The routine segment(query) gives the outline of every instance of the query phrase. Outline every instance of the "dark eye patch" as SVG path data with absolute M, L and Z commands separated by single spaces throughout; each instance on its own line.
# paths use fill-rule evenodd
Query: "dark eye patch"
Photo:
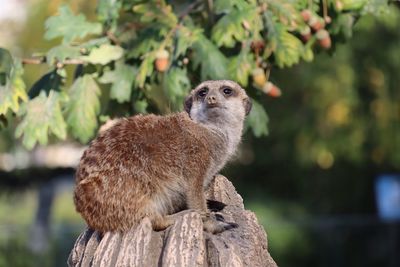
M 206 96 L 208 92 L 208 88 L 206 87 L 204 87 L 200 89 L 197 94 L 199 97 L 204 97 Z
M 229 96 L 233 94 L 233 89 L 227 86 L 225 86 L 221 88 L 221 90 L 225 96 Z

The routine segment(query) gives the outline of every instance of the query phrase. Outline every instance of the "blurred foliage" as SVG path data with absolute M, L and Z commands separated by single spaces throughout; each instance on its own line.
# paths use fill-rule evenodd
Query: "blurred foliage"
M 83 229 L 84 225 L 82 220 L 78 213 L 76 213 L 70 191 L 67 187 L 59 191 L 54 200 L 51 215 L 52 224 L 49 243 L 49 249 L 41 253 L 33 252 L 30 247 L 31 229 L 32 223 L 34 219 L 37 206 L 37 191 L 32 188 L 16 192 L 1 192 L 0 197 L 0 267 L 13 266 L 13 267 L 48 266 L 65 266 L 70 250 L 73 246 L 75 239 Z
M 247 87 L 248 92 L 254 99 L 255 107 L 247 123 L 255 136 L 267 135 L 267 116 L 263 106 L 258 104 L 271 89 L 277 87 L 268 82 L 267 76 L 271 69 L 291 67 L 302 60 L 313 61 L 314 53 L 326 49 L 351 36 L 354 20 L 366 14 L 387 12 L 387 1 L 341 0 L 297 0 L 229 1 L 225 0 L 207 1 L 177 1 L 98 0 L 95 16 L 73 12 L 70 7 L 55 0 L 50 7 L 59 6 L 57 14 L 49 17 L 45 22 L 44 38 L 52 42 L 46 53 L 36 54 L 34 58 L 22 60 L 24 64 L 49 64 L 45 73 L 30 89 L 28 99 L 22 77 L 23 69 L 20 60 L 4 49 L 0 50 L 2 86 L 0 90 L 0 114 L 4 121 L 21 121 L 15 133 L 16 137 L 22 136 L 25 148 L 32 149 L 36 143 L 47 144 L 50 136 L 64 141 L 69 135 L 85 143 L 92 138 L 98 126 L 99 118 L 130 115 L 138 112 L 155 111 L 164 113 L 179 110 L 183 99 L 193 85 L 205 79 L 233 79 Z M 332 119 L 339 123 L 343 123 L 338 112 L 346 113 L 345 102 L 331 108 Z M 329 155 L 327 151 L 320 159 L 329 163 Z M 254 83 L 249 83 L 251 75 Z
M 263 99 L 262 104 L 266 107 L 270 120 L 269 138 L 258 139 L 246 134 L 239 163 L 231 166 L 224 172 L 231 178 L 245 200 L 247 207 L 255 210 L 269 235 L 271 253 L 281 266 L 394 266 L 398 256 L 398 224 L 382 224 L 377 217 L 374 189 L 374 183 L 377 176 L 383 173 L 400 173 L 399 153 L 400 147 L 400 77 L 398 73 L 400 66 L 400 30 L 400 8 L 392 4 L 390 11 L 383 16 L 376 17 L 368 16 L 361 18 L 356 25 L 354 37 L 345 45 L 337 45 L 334 56 L 320 55 L 311 63 L 302 63 L 289 70 L 276 70 L 271 80 L 287 89 L 286 94 L 278 100 Z
M 50 249 L 42 253 L 35 253 L 26 245 L 30 242 L 27 233 L 28 229 L 24 228 L 18 229 L 18 233 L 9 238 L 6 242 L 0 239 L 0 267 L 7 267 L 11 266 L 16 267 L 45 267 L 66 266 L 66 259 L 68 258 L 70 250 L 74 243 L 75 237 L 79 235 L 80 230 L 74 229 L 67 225 L 61 225 L 60 229 L 55 229 L 52 234 L 53 238 L 49 242 Z
M 69 224 L 73 225 L 77 223 L 84 224 L 83 220 L 80 215 L 76 212 L 72 197 L 71 196 L 71 190 L 65 190 L 58 193 L 54 201 L 52 210 L 51 214 L 52 218 L 51 219 L 54 224 Z
M 317 164 L 321 169 L 329 169 L 334 165 L 336 160 L 349 162 L 361 166 L 368 163 L 378 166 L 396 167 L 400 166 L 400 159 L 398 151 L 400 151 L 400 79 L 397 74 L 400 67 L 400 33 L 397 26 L 400 22 L 400 16 L 398 8 L 393 7 L 389 12 L 377 19 L 366 17 L 360 20 L 356 27 L 357 31 L 356 39 L 352 39 L 349 46 L 338 46 L 334 58 L 323 55 L 316 60 L 315 65 L 304 65 L 286 72 L 276 71 L 274 78 L 285 87 L 290 89 L 290 95 L 270 105 L 269 113 L 272 117 L 273 109 L 278 109 L 278 105 L 287 107 L 279 112 L 280 123 L 273 129 L 292 141 L 289 149 L 294 152 L 298 162 L 307 165 Z M 296 76 L 295 83 L 288 80 L 287 76 Z M 371 40 L 380 40 L 375 42 L 371 48 Z
M 50 258 L 46 255 L 41 255 L 41 257 L 30 251 L 26 246 L 26 240 L 22 235 L 21 237 L 21 231 L 18 236 L 15 236 L 6 242 L 4 243 L 0 243 L 0 266 L 4 267 L 9 266 L 23 267 L 24 266 L 52 266 Z
M 9 194 L 0 193 L 0 222 L 3 224 L 13 225 L 17 225 L 25 227 L 29 225 L 34 217 L 34 213 L 36 208 L 36 195 L 32 192 L 27 192 L 23 193 Z M 1 232 L 0 239 L 4 239 L 4 232 Z M 11 233 L 5 235 L 7 239 Z M 12 214 L 12 216 L 9 215 Z

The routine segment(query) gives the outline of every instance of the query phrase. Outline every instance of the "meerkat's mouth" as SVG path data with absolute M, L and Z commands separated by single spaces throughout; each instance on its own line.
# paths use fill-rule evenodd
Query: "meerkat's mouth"
M 220 108 L 220 109 L 224 108 L 224 107 L 218 104 L 207 104 L 206 107 L 207 109 L 211 109 Z

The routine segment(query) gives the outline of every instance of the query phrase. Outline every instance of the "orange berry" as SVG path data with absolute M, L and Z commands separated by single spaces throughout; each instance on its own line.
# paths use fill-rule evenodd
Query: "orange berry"
M 325 49 L 329 49 L 331 46 L 331 41 L 330 37 L 327 37 L 327 38 L 319 40 L 318 42 L 321 47 Z
M 165 72 L 168 68 L 169 60 L 166 58 L 158 58 L 160 59 L 156 59 L 155 64 L 157 71 L 161 72 Z
M 268 95 L 275 98 L 278 97 L 280 97 L 282 93 L 279 87 L 278 87 L 274 84 L 271 82 L 267 82 L 263 88 L 262 89 L 263 92 Z
M 326 16 L 325 15 L 324 20 L 326 24 L 330 24 L 332 22 L 332 18 L 330 16 Z
M 165 50 L 161 50 L 157 52 L 156 57 L 155 66 L 157 70 L 157 71 L 161 72 L 165 72 L 168 68 L 169 62 L 169 55 L 168 51 Z
M 321 29 L 316 33 L 316 37 L 320 46 L 325 49 L 329 49 L 331 46 L 331 39 L 329 34 L 325 29 Z
M 311 11 L 307 9 L 306 9 L 302 11 L 301 10 L 301 15 L 303 19 L 305 22 L 309 21 L 312 15 Z
M 255 84 L 257 86 L 261 88 L 266 84 L 267 80 L 264 70 L 261 68 L 257 68 L 252 71 L 252 77 Z
M 312 16 L 314 17 L 311 17 L 308 23 L 311 28 L 315 31 L 317 31 L 324 28 L 325 26 L 325 22 L 318 17 L 316 16 Z
M 302 29 L 300 33 L 301 35 L 301 39 L 304 41 L 302 42 L 307 42 L 311 37 L 311 31 L 310 27 L 306 26 L 303 30 Z
M 253 42 L 252 40 L 251 47 L 254 51 L 258 50 L 259 51 L 263 49 L 264 49 L 265 45 L 265 44 L 264 40 L 254 40 Z
M 269 92 L 268 95 L 275 98 L 278 97 L 280 97 L 282 94 L 281 90 L 276 86 L 273 86 Z

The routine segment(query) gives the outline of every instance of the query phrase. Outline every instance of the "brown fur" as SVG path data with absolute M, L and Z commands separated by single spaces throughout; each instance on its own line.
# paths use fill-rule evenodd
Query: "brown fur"
M 185 102 L 185 110 L 189 113 L 178 113 L 167 116 L 141 115 L 119 120 L 115 125 L 101 133 L 90 145 L 83 155 L 76 173 L 76 186 L 74 194 L 74 200 L 76 207 L 91 228 L 101 231 L 127 231 L 145 216 L 151 217 L 154 229 L 164 229 L 173 223 L 173 216 L 168 216 L 188 207 L 201 211 L 205 219 L 205 230 L 212 232 L 219 232 L 229 228 L 228 224 L 211 219 L 207 209 L 203 191 L 213 177 L 233 154 L 240 140 L 245 114 L 249 113 L 249 100 L 243 89 L 233 81 L 206 81 L 193 90 Z M 208 87 L 207 97 L 198 97 L 198 91 Z M 228 86 L 234 91 L 227 97 L 222 90 Z

